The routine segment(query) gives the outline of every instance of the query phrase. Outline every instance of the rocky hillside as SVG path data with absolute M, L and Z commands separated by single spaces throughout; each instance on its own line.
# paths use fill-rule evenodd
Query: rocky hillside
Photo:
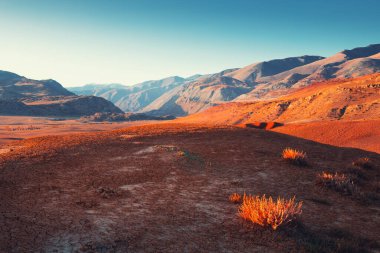
M 380 44 L 366 47 L 349 50 L 345 50 L 328 58 L 324 58 L 319 56 L 308 56 L 296 57 L 257 63 L 248 66 L 240 69 L 228 70 L 220 72 L 220 73 L 202 78 L 183 87 L 175 93 L 167 94 L 159 98 L 142 111 L 157 115 L 166 114 L 185 115 L 199 112 L 213 106 L 229 101 L 245 101 L 264 100 L 276 98 L 287 94 L 295 89 L 307 86 L 313 83 L 331 79 L 356 77 L 378 72 L 380 72 Z
M 212 75 L 201 76 L 197 80 L 190 82 L 175 89 L 152 102 L 149 106 L 145 107 L 142 111 L 151 114 L 158 115 L 173 114 L 171 115 L 181 116 L 200 111 L 206 108 L 211 107 L 222 101 L 230 101 L 242 94 L 246 93 L 252 89 L 245 83 L 233 78 L 223 75 L 235 69 L 230 70 L 226 70 Z
M 317 61 L 273 75 L 266 76 L 258 78 L 252 83 L 256 87 L 250 92 L 243 95 L 236 99 L 241 101 L 246 100 L 265 99 L 277 97 L 284 94 L 287 94 L 291 88 L 297 88 L 307 86 L 313 83 L 331 79 L 337 79 L 356 77 L 378 72 L 380 71 L 380 44 L 375 45 L 371 45 L 367 47 L 357 48 L 350 50 L 345 50 L 325 59 L 321 59 Z M 241 79 L 241 75 L 240 70 L 230 74 L 230 75 L 235 78 Z
M 121 110 L 105 99 L 93 96 L 77 96 L 67 90 L 60 84 L 53 80 L 45 80 L 39 81 L 26 78 L 10 72 L 0 71 L 0 115 L 18 115 L 41 116 L 76 116 L 91 115 L 97 112 L 113 112 L 118 113 L 122 112 Z
M 285 122 L 299 122 L 329 120 L 359 120 L 363 119 L 367 120 L 380 118 L 380 73 L 370 75 L 346 80 L 336 80 L 319 83 L 300 89 L 291 94 L 275 99 L 265 101 L 243 102 L 236 102 L 228 103 L 211 108 L 203 112 L 186 117 L 180 120 L 185 122 L 208 123 L 213 119 L 211 123 L 222 124 L 236 124 L 262 121 L 266 122 L 270 121 Z
M 168 94 L 158 99 L 141 111 L 156 115 L 169 114 L 173 114 L 179 116 L 181 116 L 200 111 L 204 109 L 215 105 L 221 101 L 229 101 L 251 90 L 247 84 L 238 80 L 225 76 L 220 73 L 209 77 L 201 78 L 198 80 L 179 87 Z

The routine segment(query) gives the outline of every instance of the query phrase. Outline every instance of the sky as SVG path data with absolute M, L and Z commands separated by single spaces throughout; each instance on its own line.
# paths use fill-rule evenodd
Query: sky
M 227 68 L 242 67 L 259 61 L 306 55 L 315 55 L 328 56 L 343 50 L 371 44 L 380 43 L 379 0 L 184 0 L 0 0 L 0 69 L 10 71 L 34 79 L 54 79 L 66 86 L 76 86 L 92 83 L 120 83 L 128 85 L 175 75 L 185 77 L 197 74 L 215 73 Z

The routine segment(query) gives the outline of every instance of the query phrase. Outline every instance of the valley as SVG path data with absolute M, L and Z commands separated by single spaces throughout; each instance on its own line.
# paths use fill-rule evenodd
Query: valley
M 155 252 L 378 252 L 380 248 L 380 172 L 380 43 L 339 52 L 329 57 L 309 55 L 257 62 L 242 68 L 233 68 L 210 74 L 197 74 L 186 78 L 175 76 L 142 82 L 129 86 L 116 83 L 96 84 L 65 88 L 55 80 L 34 80 L 6 71 L 0 71 L 0 252 L 12 253 L 27 252 L 67 252 L 100 253 Z
M 175 123 L 162 123 L 142 126 L 135 126 L 114 131 L 33 138 L 18 142 L 19 148 L 7 153 L 0 154 L 0 183 L 1 187 L 0 220 L 1 227 L 0 250 L 6 252 L 149 252 L 164 251 L 219 252 L 223 251 L 246 252 L 281 252 L 285 249 L 290 252 L 370 252 L 378 249 L 379 231 L 377 224 L 379 215 L 376 188 L 379 177 L 378 168 L 362 169 L 351 164 L 359 158 L 367 157 L 377 166 L 380 161 L 380 155 L 351 148 L 339 148 L 264 130 Z M 303 212 L 300 220 L 275 231 L 245 222 L 237 214 L 238 205 L 229 202 L 228 197 L 235 192 L 239 193 L 266 194 L 271 196 L 294 197 L 303 202 Z M 345 194 L 317 185 L 317 174 L 323 171 L 345 173 L 352 175 L 360 193 Z M 304 150 L 307 155 L 308 167 L 301 167 L 282 161 L 281 152 L 286 146 Z M 362 177 L 350 174 L 360 169 Z

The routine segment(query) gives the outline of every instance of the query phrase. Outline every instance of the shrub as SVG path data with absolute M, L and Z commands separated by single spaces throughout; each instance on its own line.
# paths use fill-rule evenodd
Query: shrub
M 364 170 L 362 167 L 354 166 L 353 167 L 349 167 L 346 169 L 344 171 L 345 174 L 350 176 L 351 178 L 356 180 L 352 180 L 356 183 L 363 183 L 363 182 L 368 180 L 369 179 Z
M 119 196 L 120 194 L 118 190 L 108 187 L 100 187 L 95 191 L 101 195 L 101 197 L 109 199 L 108 198 L 116 197 L 114 196 Z
M 366 169 L 370 169 L 373 168 L 373 165 L 371 161 L 368 157 L 363 157 L 358 159 L 352 163 L 355 167 L 356 166 Z
M 356 187 L 353 182 L 352 179 L 344 174 L 334 173 L 336 174 L 325 172 L 323 172 L 317 175 L 317 184 L 330 188 L 342 193 L 350 195 L 354 194 L 357 190 Z
M 235 203 L 239 203 L 241 200 L 241 195 L 237 193 L 234 193 L 230 195 L 229 198 L 230 202 Z
M 285 148 L 282 153 L 282 155 L 283 159 L 293 164 L 303 166 L 307 165 L 306 157 L 306 153 L 302 151 L 300 151 L 290 148 Z
M 177 152 L 177 155 L 180 156 L 186 156 L 186 152 L 181 150 Z
M 159 150 L 168 151 L 176 151 L 180 152 L 178 147 L 171 145 L 155 145 L 154 147 Z
M 254 223 L 265 227 L 270 226 L 274 231 L 281 225 L 288 223 L 296 218 L 296 216 L 300 215 L 302 211 L 302 202 L 297 203 L 294 197 L 288 200 L 279 197 L 275 202 L 272 197 L 266 198 L 265 194 L 262 197 L 258 196 L 253 196 L 244 194 L 242 203 L 239 208 L 239 214 L 241 217 Z

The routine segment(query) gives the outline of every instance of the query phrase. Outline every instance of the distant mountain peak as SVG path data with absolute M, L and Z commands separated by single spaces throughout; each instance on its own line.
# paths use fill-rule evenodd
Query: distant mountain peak
M 374 55 L 380 52 L 380 44 L 371 44 L 371 45 L 364 47 L 358 47 L 353 49 L 347 50 L 347 49 L 342 51 L 341 53 L 345 55 L 347 59 L 351 59 L 367 57 L 373 55 Z

